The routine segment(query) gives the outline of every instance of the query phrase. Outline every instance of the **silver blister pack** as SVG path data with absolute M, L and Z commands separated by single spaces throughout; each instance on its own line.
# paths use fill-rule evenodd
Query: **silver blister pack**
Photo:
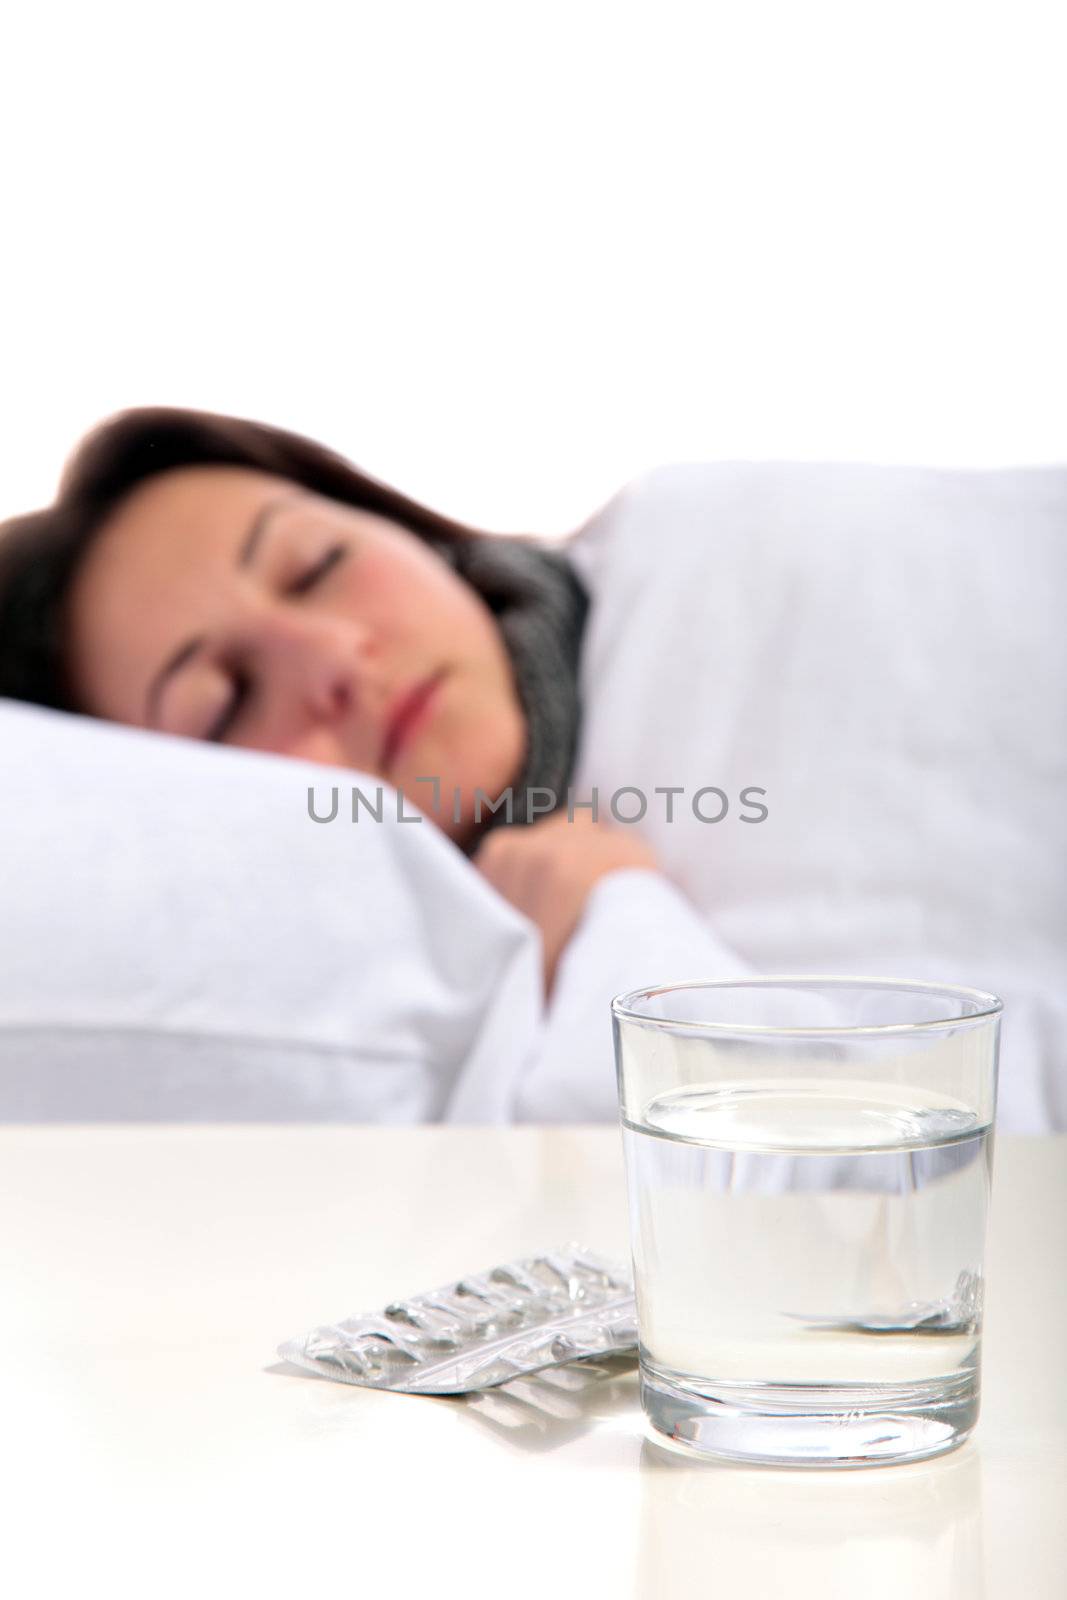
M 339 1381 L 408 1393 L 458 1394 L 499 1386 L 514 1378 L 577 1359 L 614 1354 L 636 1348 L 637 1326 L 632 1280 L 627 1270 L 574 1243 L 538 1256 L 499 1265 L 436 1290 L 391 1303 L 381 1311 L 357 1315 L 282 1344 L 277 1352 L 283 1359 Z

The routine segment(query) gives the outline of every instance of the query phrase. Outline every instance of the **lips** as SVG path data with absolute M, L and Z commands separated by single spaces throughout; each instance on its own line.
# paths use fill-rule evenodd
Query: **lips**
M 384 771 L 389 770 L 394 759 L 428 706 L 445 674 L 444 668 L 424 680 L 394 702 L 387 717 L 385 738 L 381 754 L 381 765 Z

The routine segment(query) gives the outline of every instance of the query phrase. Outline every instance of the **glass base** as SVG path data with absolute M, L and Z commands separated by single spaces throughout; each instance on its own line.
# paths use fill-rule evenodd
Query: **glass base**
M 696 1387 L 641 1363 L 641 1401 L 653 1431 L 689 1454 L 760 1465 L 827 1467 L 873 1466 L 926 1459 L 956 1448 L 968 1437 L 977 1420 L 979 1401 L 977 1372 L 972 1371 L 947 1379 L 914 1384 L 831 1387 L 817 1384 L 783 1385 L 708 1382 Z

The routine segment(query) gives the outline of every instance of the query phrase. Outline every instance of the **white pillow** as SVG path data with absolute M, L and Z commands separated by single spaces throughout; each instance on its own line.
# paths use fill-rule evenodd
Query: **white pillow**
M 0 1119 L 348 1119 L 398 1123 L 442 1118 L 503 1121 L 510 1113 L 509 1051 L 539 1025 L 542 1009 L 540 951 L 533 926 L 511 910 L 431 821 L 397 823 L 394 791 L 384 787 L 385 820 L 350 822 L 352 785 L 372 795 L 376 779 L 262 754 L 218 748 L 1 701 L 3 913 L 0 923 Z M 338 819 L 326 825 L 308 817 L 308 786 L 327 815 L 333 786 L 339 789 Z

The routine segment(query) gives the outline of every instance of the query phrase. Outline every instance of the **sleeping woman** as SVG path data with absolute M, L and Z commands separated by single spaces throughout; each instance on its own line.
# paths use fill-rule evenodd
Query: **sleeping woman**
M 54 504 L 0 528 L 0 696 L 373 775 L 420 809 L 541 935 L 548 1002 L 540 1068 L 523 1079 L 527 1119 L 594 1119 L 615 1114 L 606 1021 L 611 994 L 662 980 L 790 972 L 848 972 L 965 984 L 1001 993 L 1007 1002 L 1000 1126 L 1028 1132 L 1067 1124 L 1064 866 L 1067 766 L 1051 731 L 1067 723 L 1067 633 L 1062 626 L 1067 474 L 1057 468 L 988 473 L 768 463 L 676 466 L 647 473 L 562 544 L 478 534 L 416 504 L 313 442 L 255 422 L 156 408 L 125 413 L 99 427 L 73 454 Z M 562 803 L 542 816 L 528 797 L 549 793 Z M 512 816 L 479 800 L 512 794 Z M 430 809 L 432 778 L 446 803 Z
M 547 983 L 595 881 L 619 867 L 655 866 L 651 847 L 621 825 L 592 820 L 587 811 L 525 823 L 527 794 L 547 789 L 563 801 L 573 765 L 579 724 L 577 668 L 588 597 L 566 556 L 537 542 L 485 536 L 420 507 L 311 441 L 253 422 L 171 409 L 141 409 L 122 414 L 90 434 L 68 463 L 56 503 L 0 528 L 0 695 L 196 739 L 283 754 L 377 776 L 425 810 L 438 780 L 436 821 L 503 896 L 533 920 L 542 933 Z M 510 790 L 512 827 L 501 827 L 505 809 L 490 809 Z

